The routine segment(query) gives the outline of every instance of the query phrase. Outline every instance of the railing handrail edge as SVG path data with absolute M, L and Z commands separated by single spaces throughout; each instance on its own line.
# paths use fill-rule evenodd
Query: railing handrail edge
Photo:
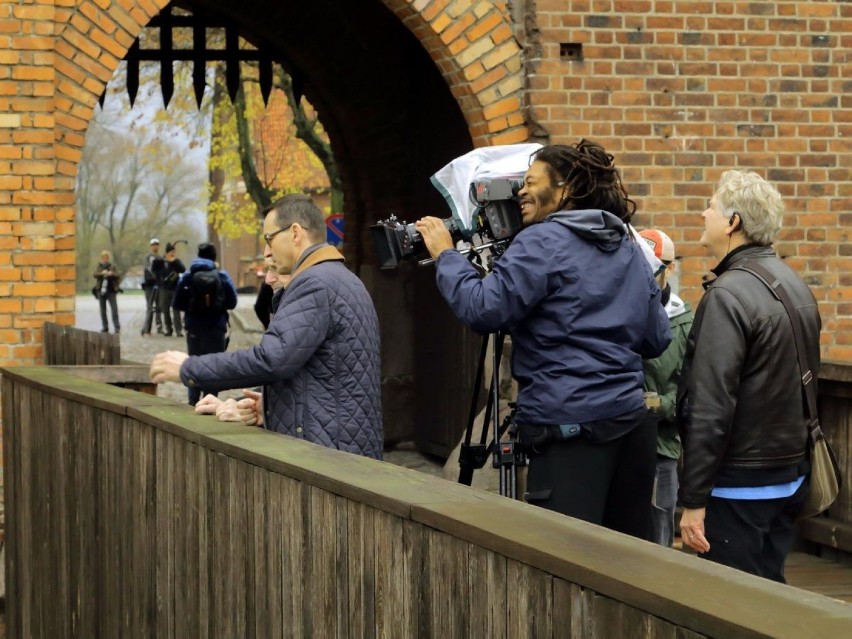
M 838 623 L 852 624 L 852 606 L 836 600 L 783 586 L 576 520 L 566 518 L 526 504 L 405 469 L 258 430 L 243 434 L 245 426 L 221 425 L 209 417 L 194 415 L 188 408 L 162 398 L 157 398 L 91 381 L 49 367 L 5 368 L 0 373 L 11 381 L 125 416 L 146 426 L 183 437 L 216 452 L 291 477 L 312 486 L 396 514 L 489 549 L 605 595 L 664 618 L 670 618 L 698 632 L 718 632 L 723 628 L 727 636 L 785 636 L 781 634 L 763 634 L 770 621 L 747 605 L 742 611 L 725 599 L 734 594 L 737 601 L 778 598 L 791 619 L 805 619 L 811 628 L 837 631 Z M 521 518 L 535 523 L 534 545 L 520 544 L 516 523 L 512 535 L 492 534 L 500 526 Z M 678 587 L 674 596 L 663 598 L 659 589 L 669 592 L 674 584 L 699 584 L 710 575 L 721 580 L 708 603 L 707 593 Z M 600 556 L 570 556 L 570 543 L 584 541 L 600 549 Z M 185 416 L 185 426 L 171 421 L 168 414 Z M 655 570 L 644 573 L 631 566 L 653 565 Z M 392 484 L 407 477 L 409 487 Z M 779 630 L 778 624 L 771 623 L 772 633 Z M 480 516 L 481 522 L 469 521 Z

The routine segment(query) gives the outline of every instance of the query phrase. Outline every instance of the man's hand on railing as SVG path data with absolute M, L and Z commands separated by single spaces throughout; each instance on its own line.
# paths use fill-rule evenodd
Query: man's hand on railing
M 232 398 L 223 401 L 211 393 L 201 398 L 195 405 L 195 412 L 199 414 L 214 415 L 221 421 L 232 421 L 237 422 L 242 420 L 236 408 L 236 400 Z
M 243 389 L 244 398 L 236 402 L 236 406 L 240 414 L 242 420 L 247 424 L 261 426 L 263 425 L 263 412 L 262 393 L 253 390 Z
M 189 357 L 186 353 L 178 351 L 165 351 L 154 356 L 150 369 L 150 376 L 152 381 L 156 383 L 171 382 L 181 382 L 180 373 L 181 364 Z
M 262 425 L 263 421 L 262 414 L 262 395 L 256 391 L 244 390 L 245 397 L 239 400 L 232 398 L 222 400 L 210 393 L 199 400 L 195 406 L 195 412 L 199 414 L 215 415 L 219 421 L 228 422 L 240 422 L 250 425 Z
M 217 408 L 223 402 L 219 398 L 211 394 L 207 394 L 198 401 L 195 406 L 195 412 L 199 414 L 205 414 L 209 415 L 216 414 Z

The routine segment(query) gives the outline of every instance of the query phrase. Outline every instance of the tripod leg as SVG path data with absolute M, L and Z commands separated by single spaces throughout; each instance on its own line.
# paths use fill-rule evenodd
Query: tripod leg
M 465 436 L 459 452 L 459 463 L 460 469 L 458 483 L 471 486 L 474 470 L 482 467 L 487 456 L 487 449 L 485 445 L 487 438 L 487 428 L 491 405 L 489 401 L 486 408 L 485 421 L 478 446 L 472 446 L 471 442 L 476 416 L 479 393 L 482 385 L 489 335 L 485 335 L 483 339 L 478 364 L 473 394 Z M 489 396 L 494 390 L 493 385 L 489 390 Z

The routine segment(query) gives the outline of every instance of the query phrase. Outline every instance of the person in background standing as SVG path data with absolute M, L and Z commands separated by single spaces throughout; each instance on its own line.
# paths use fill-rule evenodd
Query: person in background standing
M 111 253 L 105 250 L 100 253 L 100 261 L 95 270 L 94 275 L 96 282 L 95 290 L 99 301 L 102 324 L 101 332 L 105 333 L 109 332 L 106 307 L 109 302 L 115 335 L 120 333 L 120 324 L 117 306 L 117 294 L 120 289 L 120 277 L 116 268 L 111 262 Z
M 199 414 L 215 414 L 220 421 L 242 422 L 245 416 L 254 416 L 262 413 L 262 400 L 257 388 L 253 391 L 244 390 L 245 398 L 238 400 L 231 398 L 223 401 L 214 395 L 205 395 L 195 404 L 195 411 Z M 288 274 L 279 274 L 274 268 L 270 259 L 265 267 L 265 275 L 263 284 L 272 292 L 268 299 L 262 299 L 259 295 L 254 307 L 256 313 L 264 328 L 268 329 L 275 308 L 281 300 L 281 295 L 292 277 Z M 250 408 L 242 412 L 241 408 Z
M 268 329 L 275 308 L 280 300 L 280 296 L 276 298 L 275 293 L 279 290 L 285 289 L 290 280 L 290 274 L 279 274 L 272 267 L 271 263 L 265 264 L 265 271 L 264 280 L 259 290 L 254 306 L 255 313 L 264 328 Z
M 161 311 L 158 302 L 159 281 L 158 275 L 164 264 L 163 258 L 159 254 L 159 242 L 158 238 L 151 238 L 150 243 L 150 251 L 144 258 L 144 271 L 142 287 L 145 293 L 146 301 L 146 309 L 145 318 L 141 332 L 142 337 L 151 335 L 152 322 L 156 321 L 157 333 L 163 334 Z
M 170 336 L 176 333 L 177 337 L 183 337 L 181 315 L 180 311 L 172 306 L 180 276 L 187 270 L 181 259 L 176 257 L 176 248 L 174 244 L 167 243 L 165 253 L 165 272 L 162 278 L 162 282 L 159 286 L 158 304 L 162 312 L 165 328 L 165 336 Z
M 201 243 L 198 248 L 197 257 L 191 262 L 189 271 L 181 276 L 173 303 L 174 308 L 184 312 L 188 355 L 205 355 L 227 351 L 228 310 L 235 308 L 237 303 L 237 292 L 229 273 L 217 268 L 216 259 L 217 255 L 215 246 L 209 243 Z M 188 403 L 194 407 L 203 394 L 216 392 L 203 389 L 203 385 L 188 384 Z
M 652 507 L 653 542 L 670 548 L 674 540 L 674 522 L 678 488 L 677 475 L 677 463 L 680 456 L 681 446 L 675 419 L 678 383 L 682 366 L 688 335 L 693 323 L 693 313 L 688 303 L 684 302 L 672 291 L 669 279 L 676 269 L 675 246 L 667 234 L 657 229 L 649 229 L 639 232 L 663 264 L 655 276 L 662 292 L 662 303 L 668 316 L 672 334 L 672 341 L 661 356 L 643 361 L 645 391 L 657 394 L 659 405 L 652 409 L 658 415 L 657 434 L 657 458 Z

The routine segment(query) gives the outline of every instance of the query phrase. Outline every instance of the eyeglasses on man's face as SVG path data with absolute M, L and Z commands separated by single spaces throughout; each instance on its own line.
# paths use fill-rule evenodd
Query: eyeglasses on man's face
M 289 229 L 282 228 L 270 233 L 264 233 L 262 237 L 263 237 L 267 245 L 271 246 L 271 242 L 274 237 Z

